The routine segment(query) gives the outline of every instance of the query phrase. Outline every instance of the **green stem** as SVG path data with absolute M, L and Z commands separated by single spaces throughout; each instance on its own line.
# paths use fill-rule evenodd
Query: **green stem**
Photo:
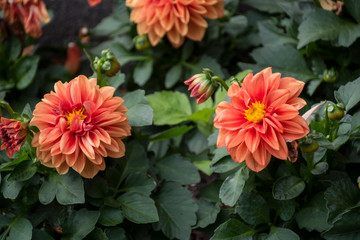
M 224 87 L 227 92 L 229 88 L 223 79 L 217 76 L 214 76 L 210 79 L 214 80 L 219 83 Z
M 330 121 L 328 117 L 328 109 L 329 105 L 327 105 L 325 111 L 326 109 L 325 114 L 325 131 L 326 135 L 329 135 L 330 127 Z
M 101 88 L 102 84 L 102 78 L 101 65 L 102 65 L 100 61 L 97 66 L 96 73 L 97 71 L 97 83 Z
M 90 62 L 90 65 L 93 71 L 95 72 L 95 70 L 93 64 L 94 59 L 92 57 L 90 52 L 85 48 L 83 50 L 85 54 L 88 58 Z

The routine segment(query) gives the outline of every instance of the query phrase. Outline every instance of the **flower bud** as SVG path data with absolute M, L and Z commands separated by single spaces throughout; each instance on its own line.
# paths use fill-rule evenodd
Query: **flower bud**
M 9 158 L 13 156 L 15 152 L 19 151 L 21 147 L 25 142 L 28 131 L 27 124 L 20 121 L 18 121 L 14 119 L 9 119 L 1 117 L 0 130 L 0 137 L 2 140 L 1 150 L 2 150 L 6 149 L 6 153 Z
M 133 41 L 134 41 L 135 47 L 136 49 L 140 51 L 146 49 L 150 48 L 151 46 L 150 42 L 147 36 L 148 35 L 139 35 L 135 37 Z
M 94 58 L 93 64 L 95 69 L 99 69 L 97 68 L 100 67 L 102 73 L 110 77 L 115 76 L 117 72 L 118 72 L 121 70 L 121 66 L 120 64 L 113 53 L 109 50 L 111 49 L 106 49 L 101 51 L 101 58 L 97 57 Z
M 213 94 L 217 87 L 217 82 L 212 79 L 214 75 L 210 69 L 203 69 L 203 73 L 197 74 L 192 77 L 184 82 L 185 84 L 189 86 L 188 90 L 192 90 L 191 93 L 190 97 L 196 97 L 197 103 L 200 104 L 204 102 Z
M 332 68 L 330 69 L 328 69 L 324 70 L 323 75 L 323 80 L 326 82 L 332 83 L 336 81 L 337 77 L 337 75 L 336 71 Z
M 344 105 L 341 103 L 340 103 L 336 105 L 332 104 L 329 104 L 327 107 L 327 115 L 329 119 L 333 121 L 337 121 L 343 118 L 344 116 Z
M 311 138 L 307 138 L 306 140 L 300 143 L 300 150 L 304 153 L 311 153 L 317 151 L 319 147 L 319 143 L 315 140 Z

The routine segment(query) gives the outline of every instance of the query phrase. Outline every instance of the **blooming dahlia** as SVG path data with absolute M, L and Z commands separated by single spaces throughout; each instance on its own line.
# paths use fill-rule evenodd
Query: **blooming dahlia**
M 19 151 L 21 147 L 25 142 L 27 135 L 28 131 L 27 128 L 27 124 L 24 123 L 20 121 L 18 121 L 14 119 L 9 119 L 1 117 L 0 130 L 1 146 L 1 150 L 6 150 L 6 154 L 10 159 L 14 154 L 15 152 Z
M 299 114 L 298 110 L 305 106 L 306 102 L 302 99 L 298 97 L 304 87 L 304 83 L 293 78 L 289 77 L 281 78 L 281 73 L 272 73 L 271 68 L 267 68 L 256 74 L 255 76 L 251 73 L 246 76 L 241 86 L 235 83 L 230 86 L 228 93 L 232 103 L 223 101 L 216 107 L 216 116 L 214 120 L 214 126 L 220 129 L 217 141 L 217 146 L 220 147 L 226 146 L 229 153 L 234 161 L 241 162 L 245 160 L 248 167 L 254 171 L 258 172 L 265 168 L 268 164 L 272 155 L 280 159 L 286 160 L 288 156 L 288 149 L 285 140 L 293 140 L 301 138 L 308 134 L 309 130 L 307 123 Z
M 208 25 L 204 18 L 215 19 L 223 16 L 224 8 L 223 0 L 127 0 L 125 4 L 129 7 L 134 8 L 131 13 L 130 20 L 137 24 L 137 30 L 139 35 L 148 34 L 150 42 L 153 46 L 157 45 L 161 38 L 166 34 L 168 39 L 175 48 L 179 47 L 183 44 L 185 36 L 194 41 L 199 41 L 203 38 L 206 29 Z
M 42 30 L 41 21 L 47 24 L 50 20 L 46 7 L 42 0 L 0 0 L 0 8 L 3 12 L 5 21 L 11 24 L 15 23 L 16 21 L 20 21 L 24 27 L 26 33 L 30 35 L 35 38 L 39 38 L 42 34 Z
M 45 165 L 49 167 L 55 167 L 60 174 L 65 174 L 68 170 L 70 166 L 84 177 L 89 178 L 95 177 L 99 170 L 105 170 L 105 162 L 103 158 L 109 156 L 109 157 L 118 158 L 123 156 L 125 152 L 125 148 L 122 139 L 130 135 L 130 127 L 126 116 L 127 108 L 122 105 L 123 98 L 113 96 L 115 88 L 109 86 L 100 88 L 97 84 L 97 79 L 88 79 L 81 75 L 67 83 L 61 83 L 60 81 L 55 84 L 55 91 L 45 95 L 41 102 L 37 104 L 33 113 L 34 116 L 30 124 L 37 126 L 40 130 L 33 138 L 32 145 L 37 148 L 37 155 L 39 160 Z

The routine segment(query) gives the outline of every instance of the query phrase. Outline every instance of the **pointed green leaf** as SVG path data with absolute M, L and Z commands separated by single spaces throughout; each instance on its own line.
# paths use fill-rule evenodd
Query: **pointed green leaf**
M 334 94 L 337 101 L 344 104 L 345 106 L 346 111 L 348 111 L 354 107 L 360 100 L 360 93 L 359 95 L 360 89 L 360 78 L 357 78 L 357 79 L 351 82 L 349 82 L 345 85 L 341 86 Z
M 15 223 L 12 226 L 9 235 L 8 240 L 31 240 L 32 238 L 32 233 L 33 227 L 31 223 L 28 219 L 22 218 L 18 219 L 17 219 Z
M 225 222 L 215 229 L 215 233 L 214 234 L 211 238 L 210 240 L 252 240 L 252 236 L 255 234 L 255 230 L 251 228 L 250 228 L 239 220 L 232 218 L 231 218 Z
M 275 181 L 273 188 L 273 197 L 278 200 L 288 200 L 296 197 L 302 193 L 305 187 L 305 182 L 300 178 L 293 176 L 285 176 Z
M 267 239 L 268 240 L 300 240 L 300 237 L 294 232 L 289 229 L 285 228 L 276 227 L 272 226 L 270 230 L 270 233 Z
M 242 167 L 234 173 L 227 177 L 221 186 L 219 196 L 222 202 L 226 205 L 230 206 L 234 206 L 235 204 L 238 200 L 240 196 L 249 177 L 249 170 L 245 164 L 242 164 Z
M 78 174 L 73 171 L 69 171 L 68 174 L 55 176 L 57 183 L 57 187 L 56 198 L 59 203 L 63 205 L 76 204 L 85 202 L 84 193 L 84 186 L 82 178 Z
M 269 223 L 270 221 L 270 211 L 268 206 L 266 202 L 262 196 L 254 193 L 255 192 L 243 192 L 238 200 L 238 204 L 236 208 L 236 213 L 247 223 L 253 225 L 257 225 L 263 223 Z
M 177 238 L 181 240 L 186 240 L 190 239 L 191 230 L 191 226 L 196 223 L 196 212 L 198 208 L 197 204 L 192 200 L 192 193 L 185 189 L 180 186 L 180 184 L 173 182 L 166 182 L 162 187 L 158 189 L 155 199 L 156 204 L 159 214 L 159 222 L 155 223 L 154 224 L 156 230 L 161 230 L 169 239 Z
M 142 224 L 147 223 L 158 222 L 159 218 L 155 205 L 154 201 L 149 197 L 145 195 L 139 193 L 133 192 L 127 192 L 119 197 L 117 200 L 120 202 L 123 213 L 126 218 L 135 223 Z

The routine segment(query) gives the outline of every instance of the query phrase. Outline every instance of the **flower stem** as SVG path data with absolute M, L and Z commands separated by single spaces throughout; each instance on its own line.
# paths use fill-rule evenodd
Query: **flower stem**
M 229 88 L 223 79 L 217 76 L 213 76 L 211 79 L 219 83 L 224 87 L 227 92 Z
M 101 88 L 102 86 L 102 78 L 101 65 L 102 64 L 98 63 L 96 71 L 97 73 L 97 83 Z

